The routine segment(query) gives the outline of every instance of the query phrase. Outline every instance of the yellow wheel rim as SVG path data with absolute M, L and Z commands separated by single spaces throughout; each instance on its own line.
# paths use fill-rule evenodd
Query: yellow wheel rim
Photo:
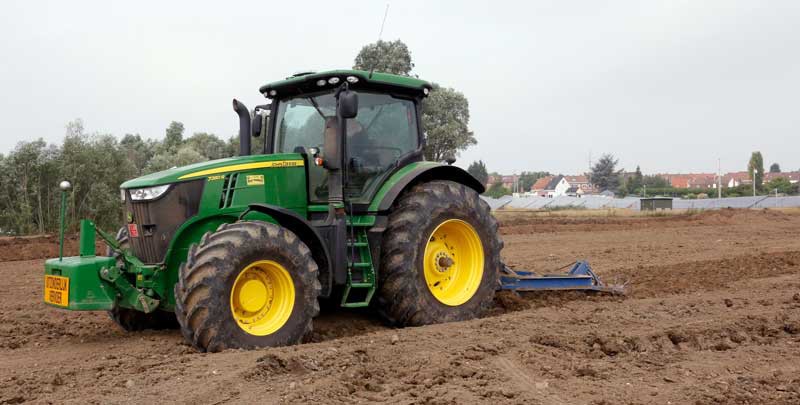
M 468 301 L 475 294 L 479 287 L 482 279 L 484 268 L 484 253 L 481 241 L 475 229 L 467 222 L 456 219 L 451 219 L 443 222 L 436 227 L 428 239 L 424 254 L 424 277 L 429 289 L 434 297 L 443 304 L 450 306 L 458 306 Z
M 291 276 L 283 266 L 273 261 L 263 260 L 251 263 L 241 271 L 234 282 L 230 297 L 230 305 L 233 316 L 239 327 L 249 334 L 259 336 L 269 335 L 277 331 L 288 321 L 293 309 L 295 298 L 295 291 Z

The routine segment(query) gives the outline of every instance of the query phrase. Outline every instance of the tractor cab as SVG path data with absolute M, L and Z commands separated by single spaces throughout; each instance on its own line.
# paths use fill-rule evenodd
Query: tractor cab
M 343 198 L 359 212 L 366 208 L 385 178 L 394 170 L 409 163 L 423 160 L 422 148 L 424 143 L 420 119 L 420 107 L 422 99 L 430 91 L 430 85 L 422 80 L 378 73 L 358 71 L 335 71 L 329 72 L 300 74 L 262 87 L 261 92 L 272 101 L 269 115 L 273 119 L 261 127 L 261 115 L 255 115 L 251 128 L 266 128 L 267 134 L 264 145 L 264 153 L 301 153 L 311 157 L 308 173 L 308 194 L 310 203 L 327 203 L 329 199 L 328 172 L 325 166 L 326 158 L 325 139 L 335 139 L 340 132 L 347 135 L 335 141 L 340 149 L 344 193 Z M 353 118 L 343 118 L 343 126 L 337 117 L 338 100 L 343 91 L 350 91 L 357 100 Z

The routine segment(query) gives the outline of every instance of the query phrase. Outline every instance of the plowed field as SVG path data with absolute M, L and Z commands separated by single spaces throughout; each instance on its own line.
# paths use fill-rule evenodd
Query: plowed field
M 197 354 L 176 331 L 123 332 L 103 313 L 60 311 L 42 304 L 42 259 L 56 253 L 54 238 L 0 239 L 0 281 L 0 404 L 32 401 L 42 403 L 225 403 L 484 403 L 573 404 L 800 403 L 800 215 L 788 212 L 723 210 L 714 212 L 660 217 L 539 217 L 501 213 L 505 261 L 513 267 L 548 273 L 578 259 L 587 259 L 606 281 L 627 282 L 630 293 L 625 297 L 578 293 L 500 294 L 490 316 L 472 321 L 403 329 L 386 328 L 370 311 L 322 311 L 309 343 L 292 347 L 211 354 Z

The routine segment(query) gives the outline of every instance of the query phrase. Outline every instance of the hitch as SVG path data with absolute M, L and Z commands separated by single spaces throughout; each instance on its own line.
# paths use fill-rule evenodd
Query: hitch
M 540 275 L 530 271 L 514 270 L 504 264 L 500 276 L 500 290 L 526 291 L 567 290 L 586 290 L 621 295 L 625 295 L 625 283 L 618 285 L 610 285 L 603 283 L 600 279 L 592 270 L 587 261 L 580 260 L 567 266 L 572 266 L 569 272 L 565 274 L 546 274 Z

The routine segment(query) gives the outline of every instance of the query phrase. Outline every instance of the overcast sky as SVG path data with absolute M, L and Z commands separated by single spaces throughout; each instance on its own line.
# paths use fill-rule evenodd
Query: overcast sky
M 615 154 L 623 167 L 632 171 L 638 163 L 644 172 L 715 172 L 720 158 L 723 171 L 744 170 L 751 151 L 760 149 L 767 165 L 778 161 L 784 170 L 800 170 L 800 112 L 800 1 L 562 1 L 407 1 L 392 1 L 382 39 L 403 39 L 412 52 L 416 75 L 462 91 L 470 99 L 471 125 L 479 142 L 459 157 L 459 166 L 483 158 L 490 171 L 545 170 L 567 174 L 585 172 L 591 155 L 596 160 L 604 151 Z M 162 137 L 170 120 L 183 121 L 188 133 L 207 130 L 226 138 L 235 133 L 238 125 L 229 101 L 237 96 L 250 106 L 263 102 L 257 87 L 299 71 L 349 67 L 361 46 L 376 40 L 386 1 L 236 1 L 1 1 L 0 6 L 0 87 L 0 154 L 11 150 L 17 142 L 41 137 L 60 144 L 68 121 L 81 117 L 89 131 L 116 134 L 139 133 L 147 137 Z

